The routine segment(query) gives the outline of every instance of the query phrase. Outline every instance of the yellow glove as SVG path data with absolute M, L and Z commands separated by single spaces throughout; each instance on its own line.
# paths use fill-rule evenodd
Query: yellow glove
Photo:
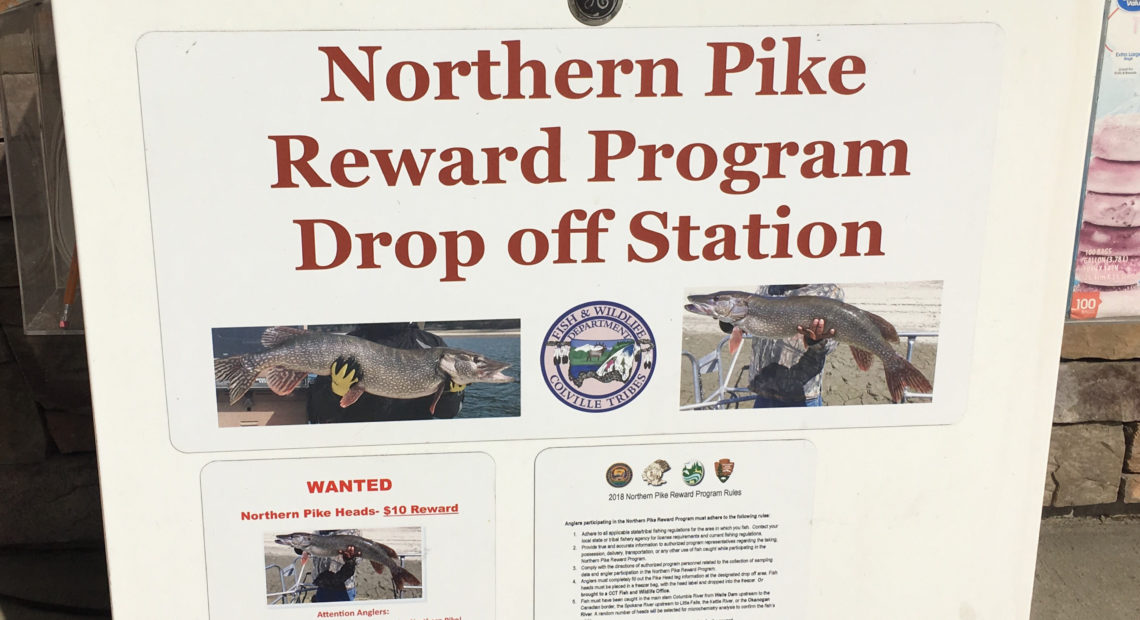
M 466 384 L 458 384 L 453 381 L 449 379 L 449 384 L 446 391 L 454 393 L 464 391 Z
M 359 364 L 351 357 L 346 359 L 341 357 L 336 359 L 330 367 L 331 384 L 330 387 L 332 392 L 339 397 L 343 397 L 353 385 L 359 382 L 361 374 Z

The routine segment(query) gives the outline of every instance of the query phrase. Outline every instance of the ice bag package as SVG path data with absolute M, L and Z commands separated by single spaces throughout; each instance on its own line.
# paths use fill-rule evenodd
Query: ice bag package
M 1135 0 L 1115 0 L 1106 23 L 1106 39 L 1100 73 L 1084 197 L 1074 265 L 1070 317 L 1076 319 L 1140 317 L 1140 3 Z

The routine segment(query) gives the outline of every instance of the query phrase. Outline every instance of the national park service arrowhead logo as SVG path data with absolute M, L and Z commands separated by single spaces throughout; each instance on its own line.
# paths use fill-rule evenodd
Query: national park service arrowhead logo
M 723 483 L 727 481 L 733 472 L 734 468 L 734 462 L 726 458 L 724 458 L 717 461 L 715 464 L 714 470 L 718 479 Z

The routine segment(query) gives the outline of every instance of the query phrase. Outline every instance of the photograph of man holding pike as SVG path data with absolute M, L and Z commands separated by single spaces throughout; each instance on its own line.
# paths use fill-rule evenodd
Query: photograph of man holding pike
M 225 328 L 215 329 L 215 386 L 219 391 L 220 426 L 233 425 L 234 413 L 241 419 L 236 425 L 288 424 L 447 419 L 466 413 L 468 417 L 494 417 L 518 414 L 518 387 L 516 378 L 503 371 L 518 363 L 517 321 L 512 320 L 476 329 L 462 329 L 465 325 L 447 325 L 449 337 L 465 346 L 448 346 L 444 339 L 414 323 L 363 324 L 348 330 L 317 326 L 309 328 L 283 327 L 260 328 L 260 342 L 254 346 L 234 345 Z M 468 385 L 504 386 L 481 396 L 485 406 L 468 406 Z M 247 350 L 232 355 L 234 347 Z
M 690 294 L 684 309 L 691 314 L 715 319 L 718 332 L 730 334 L 727 341 L 728 356 L 734 368 L 745 337 L 751 341 L 751 363 L 744 367 L 748 373 L 748 392 L 737 386 L 722 385 L 706 398 L 700 385 L 695 385 L 691 397 L 682 385 L 682 408 L 721 408 L 728 404 L 754 408 L 819 406 L 845 404 L 902 403 L 911 398 L 932 398 L 933 386 L 927 376 L 932 376 L 937 334 L 937 324 L 939 283 L 922 283 L 904 295 L 907 299 L 892 305 L 890 286 L 820 284 L 763 285 L 751 293 L 736 289 Z M 906 353 L 900 353 L 900 335 L 892 320 L 843 299 L 845 286 L 855 286 L 862 304 L 873 305 L 875 309 L 922 326 L 924 330 L 906 333 Z M 688 351 L 709 346 L 708 327 L 687 320 L 683 346 Z M 706 356 L 700 370 L 693 370 L 696 383 L 702 371 L 720 367 L 722 376 L 729 361 Z M 919 335 L 928 339 L 918 349 L 925 372 L 909 359 Z M 880 382 L 863 373 L 870 369 L 877 356 L 885 369 Z M 832 355 L 841 344 L 848 345 L 851 357 Z M 829 375 L 841 380 L 827 384 Z M 924 308 L 926 316 L 911 309 Z M 711 341 L 715 348 L 723 336 Z

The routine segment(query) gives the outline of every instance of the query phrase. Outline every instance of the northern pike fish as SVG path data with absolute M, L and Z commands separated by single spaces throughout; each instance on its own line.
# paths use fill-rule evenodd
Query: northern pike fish
M 365 392 L 394 399 L 412 399 L 435 394 L 437 403 L 449 380 L 459 385 L 474 383 L 509 383 L 517 380 L 501 372 L 511 364 L 493 360 L 473 352 L 447 347 L 430 347 L 418 349 L 397 349 L 357 337 L 285 327 L 271 327 L 264 332 L 260 342 L 267 350 L 214 360 L 215 379 L 228 383 L 230 404 L 236 403 L 250 388 L 258 377 L 265 373 L 269 388 L 278 395 L 289 395 L 308 374 L 329 375 L 332 364 L 339 358 L 354 358 L 361 368 L 361 377 L 341 399 L 340 407 L 349 407 Z
M 901 402 L 905 388 L 910 387 L 920 392 L 931 393 L 933 389 L 927 378 L 908 361 L 894 350 L 889 343 L 900 341 L 897 332 L 893 325 L 878 315 L 830 298 L 811 296 L 772 297 L 737 291 L 724 291 L 705 295 L 691 295 L 685 309 L 691 312 L 712 317 L 730 324 L 748 334 L 768 338 L 786 338 L 798 335 L 797 327 L 808 328 L 814 319 L 824 319 L 826 329 L 835 331 L 832 338 L 849 345 L 858 367 L 864 371 L 870 369 L 873 354 L 883 360 L 887 384 L 893 403 Z
M 393 582 L 397 590 L 402 590 L 408 586 L 421 586 L 421 582 L 414 574 L 399 565 L 399 554 L 390 547 L 363 537 L 351 535 L 321 535 L 310 533 L 294 533 L 285 535 L 277 535 L 274 542 L 306 552 L 313 556 L 330 558 L 340 556 L 341 552 L 351 546 L 359 553 L 360 557 L 370 562 L 377 574 L 382 574 L 385 567 L 390 571 Z

